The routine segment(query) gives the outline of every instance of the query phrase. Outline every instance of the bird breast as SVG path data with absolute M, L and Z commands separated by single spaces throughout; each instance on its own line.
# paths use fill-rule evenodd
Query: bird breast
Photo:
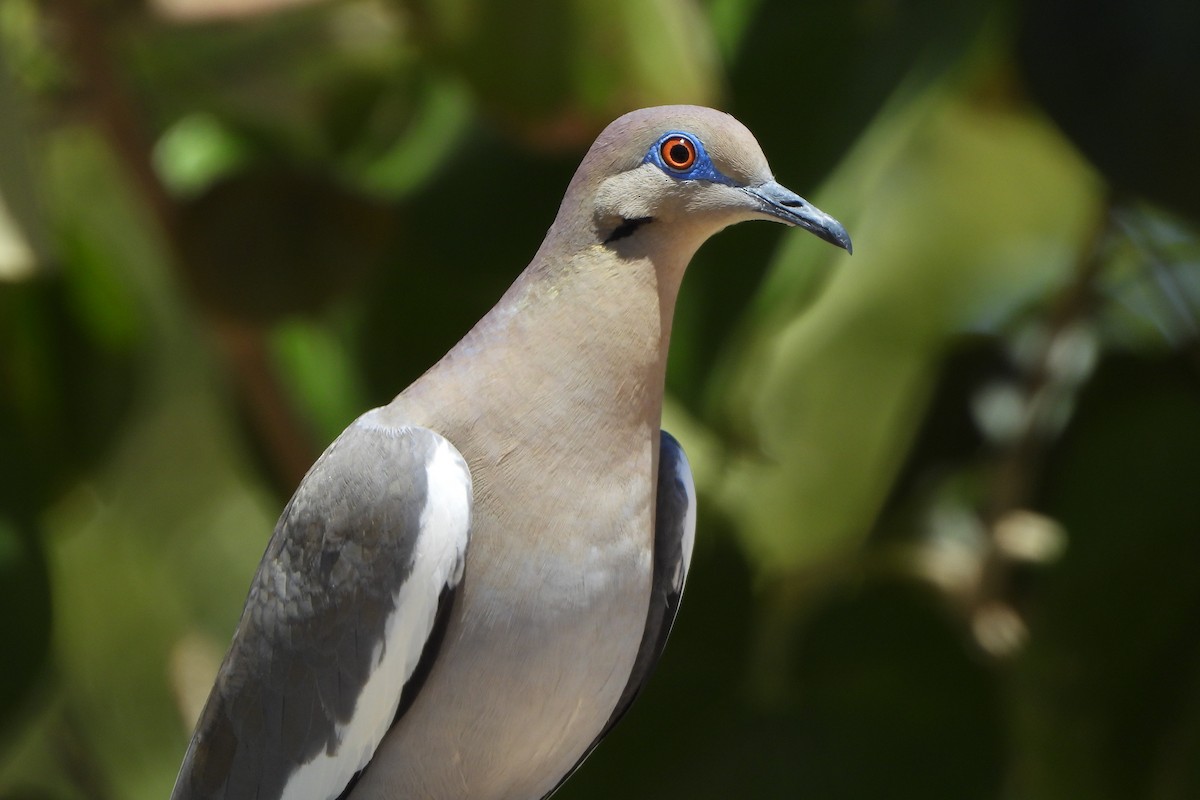
M 476 498 L 465 574 L 436 664 L 413 704 L 382 746 L 395 749 L 396 758 L 375 759 L 390 774 L 373 776 L 369 769 L 354 797 L 385 778 L 388 793 L 377 797 L 536 798 L 549 791 L 583 754 L 608 720 L 631 672 L 644 627 L 649 600 L 653 534 L 653 439 L 646 430 L 637 442 L 605 452 L 625 452 L 625 463 L 611 463 L 609 458 L 566 453 L 537 469 L 521 461 L 535 455 L 521 450 L 499 459 L 470 454 Z

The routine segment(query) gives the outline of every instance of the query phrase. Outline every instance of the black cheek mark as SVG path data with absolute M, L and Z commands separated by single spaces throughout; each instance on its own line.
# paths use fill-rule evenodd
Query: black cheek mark
M 624 219 L 609 235 L 604 241 L 604 244 L 608 244 L 630 236 L 639 228 L 654 221 L 654 217 L 641 217 L 643 218 Z

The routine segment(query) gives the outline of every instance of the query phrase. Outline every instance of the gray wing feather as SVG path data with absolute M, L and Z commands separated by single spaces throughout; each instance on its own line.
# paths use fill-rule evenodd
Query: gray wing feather
M 609 719 L 599 734 L 576 764 L 543 799 L 548 798 L 574 773 L 627 712 L 648 681 L 660 659 L 679 609 L 693 548 L 696 518 L 694 481 L 686 456 L 678 442 L 671 434 L 661 430 L 659 467 L 658 471 L 652 582 L 648 613 L 641 643 L 625 688 Z
M 656 501 L 656 517 L 652 582 L 650 604 L 642 641 L 630 677 L 619 701 L 596 743 L 605 736 L 626 712 L 651 676 L 661 657 L 678 612 L 690 562 L 695 530 L 695 492 L 691 470 L 681 446 L 675 438 L 662 430 Z
M 430 534 L 421 530 L 422 514 L 431 496 L 426 467 L 438 448 L 450 446 L 440 435 L 423 428 L 389 428 L 362 423 L 366 415 L 339 437 L 313 466 L 281 516 L 254 579 L 237 631 L 200 719 L 172 795 L 173 800 L 215 798 L 271 800 L 282 796 L 290 775 L 322 754 L 335 755 L 361 692 L 378 663 L 399 591 L 413 570 L 417 538 Z M 446 583 L 449 590 L 461 575 L 461 549 L 458 566 Z M 460 545 L 465 549 L 467 531 L 462 530 Z M 465 501 L 469 515 L 469 475 Z

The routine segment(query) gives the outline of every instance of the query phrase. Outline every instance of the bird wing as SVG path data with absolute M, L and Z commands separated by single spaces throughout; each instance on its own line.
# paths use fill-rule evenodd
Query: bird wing
M 461 455 L 445 438 L 426 428 L 386 426 L 377 409 L 360 417 L 318 459 L 283 512 L 254 579 L 244 611 L 177 778 L 172 800 L 226 799 L 231 800 L 330 800 L 344 794 L 366 767 L 383 736 L 406 707 L 426 671 L 463 570 L 469 534 L 472 497 L 470 473 Z
M 693 550 L 696 524 L 696 498 L 694 480 L 685 453 L 676 439 L 665 431 L 661 431 L 659 466 L 658 470 L 651 595 L 642 639 L 629 678 L 618 702 L 604 727 L 576 764 L 542 800 L 553 795 L 581 765 L 626 713 L 648 681 L 660 659 L 679 609 Z
M 632 672 L 620 699 L 598 740 L 606 735 L 625 713 L 645 685 L 661 657 L 679 608 L 693 550 L 696 522 L 696 501 L 694 479 L 684 451 L 676 439 L 665 431 L 661 431 L 661 439 L 656 501 L 656 515 L 651 596 L 646 625 Z

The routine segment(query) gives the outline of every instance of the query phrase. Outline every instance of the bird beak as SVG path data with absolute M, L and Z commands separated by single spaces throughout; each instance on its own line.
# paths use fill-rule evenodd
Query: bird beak
M 830 243 L 845 249 L 848 253 L 852 253 L 852 244 L 850 238 L 842 224 L 801 197 L 772 179 L 758 186 L 743 187 L 743 191 L 751 195 L 759 204 L 761 212 L 786 224 L 802 228 Z

